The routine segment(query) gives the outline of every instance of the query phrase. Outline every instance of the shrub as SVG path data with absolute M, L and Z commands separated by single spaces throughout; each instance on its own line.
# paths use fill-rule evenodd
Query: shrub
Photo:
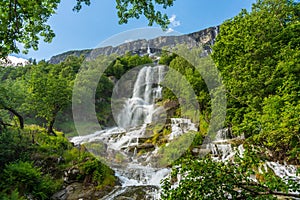
M 1 176 L 1 180 L 7 180 L 0 183 L 0 189 L 5 193 L 9 194 L 13 190 L 19 191 L 20 195 L 30 194 L 39 199 L 46 199 L 54 193 L 60 186 L 60 184 L 51 179 L 49 175 L 43 175 L 40 170 L 40 169 L 33 166 L 33 163 L 29 162 L 18 161 L 18 162 L 13 163 L 6 165 L 4 170 Z

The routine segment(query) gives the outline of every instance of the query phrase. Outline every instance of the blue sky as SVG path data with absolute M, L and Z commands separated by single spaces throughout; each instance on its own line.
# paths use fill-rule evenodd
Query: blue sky
M 90 49 L 96 47 L 99 43 L 116 34 L 133 29 L 146 27 L 148 23 L 142 16 L 139 20 L 133 19 L 129 20 L 128 24 L 119 25 L 115 5 L 115 0 L 91 0 L 91 6 L 84 6 L 82 10 L 78 13 L 71 10 L 75 4 L 75 0 L 62 0 L 58 8 L 57 13 L 50 18 L 49 22 L 56 35 L 51 44 L 41 42 L 38 51 L 31 50 L 23 57 L 30 58 L 35 58 L 38 60 L 44 59 L 48 60 L 51 56 L 71 50 L 86 49 Z M 174 30 L 183 34 L 198 31 L 205 28 L 221 24 L 225 20 L 233 17 L 239 13 L 243 7 L 249 11 L 254 0 L 175 0 L 174 6 L 169 8 L 165 11 L 173 22 L 170 27 Z

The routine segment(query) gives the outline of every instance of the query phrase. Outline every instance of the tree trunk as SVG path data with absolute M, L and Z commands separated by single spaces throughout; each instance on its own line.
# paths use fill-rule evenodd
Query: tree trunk
M 53 128 L 55 121 L 55 117 L 51 117 L 53 118 L 49 121 L 49 124 L 47 130 L 48 134 L 53 134 L 51 135 L 57 136 L 53 129 Z
M 20 127 L 22 130 L 24 127 L 24 120 L 22 116 L 15 110 L 11 108 L 4 106 L 4 110 L 5 109 L 9 111 L 15 115 L 15 117 L 16 115 L 19 121 Z

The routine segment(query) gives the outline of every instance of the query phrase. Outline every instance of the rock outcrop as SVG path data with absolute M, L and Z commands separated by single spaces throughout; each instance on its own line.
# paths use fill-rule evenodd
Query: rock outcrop
M 65 188 L 58 192 L 54 194 L 51 198 L 53 200 L 91 200 L 100 199 L 104 196 L 108 194 L 112 189 L 113 188 L 105 188 L 101 190 L 97 190 L 94 186 L 86 186 L 82 183 L 78 182 L 74 182 L 66 186 Z

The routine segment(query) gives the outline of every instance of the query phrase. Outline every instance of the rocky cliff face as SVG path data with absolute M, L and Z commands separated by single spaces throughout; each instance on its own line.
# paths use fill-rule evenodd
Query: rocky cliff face
M 86 57 L 94 58 L 100 55 L 109 55 L 114 53 L 122 55 L 129 51 L 139 54 L 145 54 L 149 51 L 148 47 L 150 47 L 151 53 L 155 53 L 160 52 L 162 48 L 166 46 L 171 47 L 176 45 L 185 43 L 191 46 L 202 45 L 207 52 L 211 52 L 211 46 L 214 42 L 217 35 L 219 31 L 219 26 L 215 26 L 217 27 L 212 27 L 196 32 L 184 35 L 178 36 L 163 36 L 148 40 L 144 39 L 134 41 L 126 43 L 120 45 L 115 47 L 111 46 L 103 47 L 95 49 L 69 51 L 52 57 L 48 62 L 55 64 L 59 63 L 65 60 L 68 56 L 72 55 L 77 56 L 83 55 Z

